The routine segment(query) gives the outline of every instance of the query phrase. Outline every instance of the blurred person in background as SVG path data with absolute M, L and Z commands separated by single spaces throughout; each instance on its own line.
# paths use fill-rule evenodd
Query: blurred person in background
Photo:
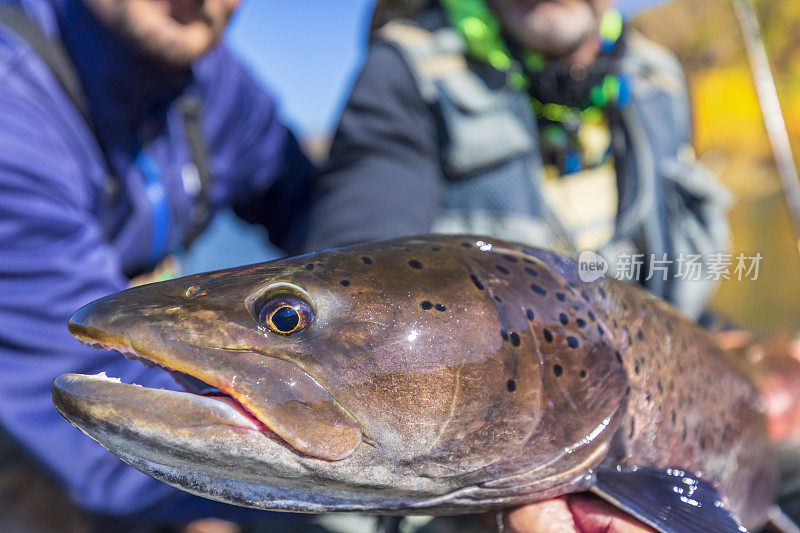
M 626 26 L 610 0 L 379 0 L 374 11 L 368 56 L 342 114 L 329 159 L 320 174 L 307 248 L 367 241 L 376 233 L 395 236 L 432 232 L 490 235 L 576 255 L 590 249 L 606 258 L 613 274 L 619 258 L 642 254 L 638 279 L 647 289 L 673 303 L 690 318 L 700 317 L 714 282 L 679 279 L 675 270 L 681 255 L 721 253 L 727 250 L 726 191 L 706 168 L 693 158 L 688 94 L 682 70 L 674 56 Z
M 107 517 L 95 527 L 100 531 L 146 530 L 159 524 L 182 524 L 201 517 L 244 519 L 256 517 L 283 523 L 292 517 L 237 508 L 188 495 L 137 472 L 62 420 L 51 403 L 50 381 L 62 372 L 108 372 L 115 377 L 157 388 L 177 388 L 167 373 L 127 362 L 117 354 L 79 345 L 66 331 L 67 318 L 83 304 L 136 283 L 171 274 L 167 257 L 191 245 L 218 208 L 230 205 L 242 219 L 265 226 L 273 243 L 287 252 L 298 252 L 302 241 L 312 168 L 291 132 L 280 122 L 271 96 L 255 82 L 219 40 L 239 1 L 235 0 L 178 1 L 132 0 L 26 0 L 0 3 L 0 429 L 0 530 L 29 532 L 81 530 L 81 516 L 57 512 L 71 498 L 89 512 Z M 20 467 L 23 456 L 40 467 L 69 494 Z M 194 524 L 195 531 L 230 531 L 231 523 L 207 522 Z

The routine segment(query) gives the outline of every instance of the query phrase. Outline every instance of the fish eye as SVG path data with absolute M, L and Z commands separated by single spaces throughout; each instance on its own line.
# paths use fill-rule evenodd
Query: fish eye
M 289 335 L 305 329 L 312 321 L 314 317 L 313 312 L 309 304 L 302 300 L 291 296 L 277 296 L 265 302 L 258 313 L 258 319 L 260 323 L 268 328 L 275 333 L 282 335 Z

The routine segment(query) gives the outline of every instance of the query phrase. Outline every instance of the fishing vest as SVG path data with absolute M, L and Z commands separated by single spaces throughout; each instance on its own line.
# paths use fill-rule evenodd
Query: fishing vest
M 576 255 L 581 252 L 543 195 L 543 168 L 537 124 L 527 93 L 508 87 L 505 74 L 467 57 L 466 46 L 458 32 L 447 24 L 440 9 L 431 8 L 412 20 L 394 19 L 378 29 L 374 36 L 397 48 L 413 75 L 420 94 L 431 109 L 438 127 L 445 184 L 442 202 L 432 230 L 438 232 L 488 235 Z M 620 257 L 643 253 L 645 264 L 640 281 L 648 290 L 674 303 L 685 315 L 696 319 L 704 308 L 714 282 L 703 279 L 682 280 L 674 274 L 679 256 L 720 253 L 728 250 L 728 228 L 726 216 L 729 195 L 713 174 L 695 160 L 689 140 L 690 130 L 687 90 L 681 68 L 672 54 L 631 31 L 620 69 L 632 79 L 631 103 L 620 111 L 627 147 L 623 161 L 617 162 L 618 206 L 612 239 L 597 252 L 607 260 L 611 276 Z M 645 280 L 649 258 L 673 260 L 665 279 L 661 272 Z

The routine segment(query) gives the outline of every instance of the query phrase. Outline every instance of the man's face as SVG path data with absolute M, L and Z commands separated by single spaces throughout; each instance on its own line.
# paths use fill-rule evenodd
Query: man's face
M 84 0 L 87 5 L 103 24 L 120 33 L 125 40 L 150 57 L 172 68 L 185 69 L 195 60 L 211 48 L 219 39 L 240 0 Z
M 488 0 L 488 4 L 495 13 L 508 35 L 523 47 L 551 58 L 562 58 L 572 53 L 591 35 L 597 31 L 600 17 L 610 4 L 612 0 Z

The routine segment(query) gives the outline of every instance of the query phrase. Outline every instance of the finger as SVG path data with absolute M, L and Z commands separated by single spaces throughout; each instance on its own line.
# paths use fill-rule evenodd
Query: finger
M 560 497 L 531 504 L 515 509 L 506 512 L 504 523 L 506 531 L 514 533 L 577 533 L 571 512 L 565 498 Z
M 578 530 L 585 533 L 657 533 L 653 529 L 639 521 L 630 515 L 614 507 L 610 504 L 593 495 L 584 493 L 569 495 L 568 500 L 568 506 L 571 512 Z

